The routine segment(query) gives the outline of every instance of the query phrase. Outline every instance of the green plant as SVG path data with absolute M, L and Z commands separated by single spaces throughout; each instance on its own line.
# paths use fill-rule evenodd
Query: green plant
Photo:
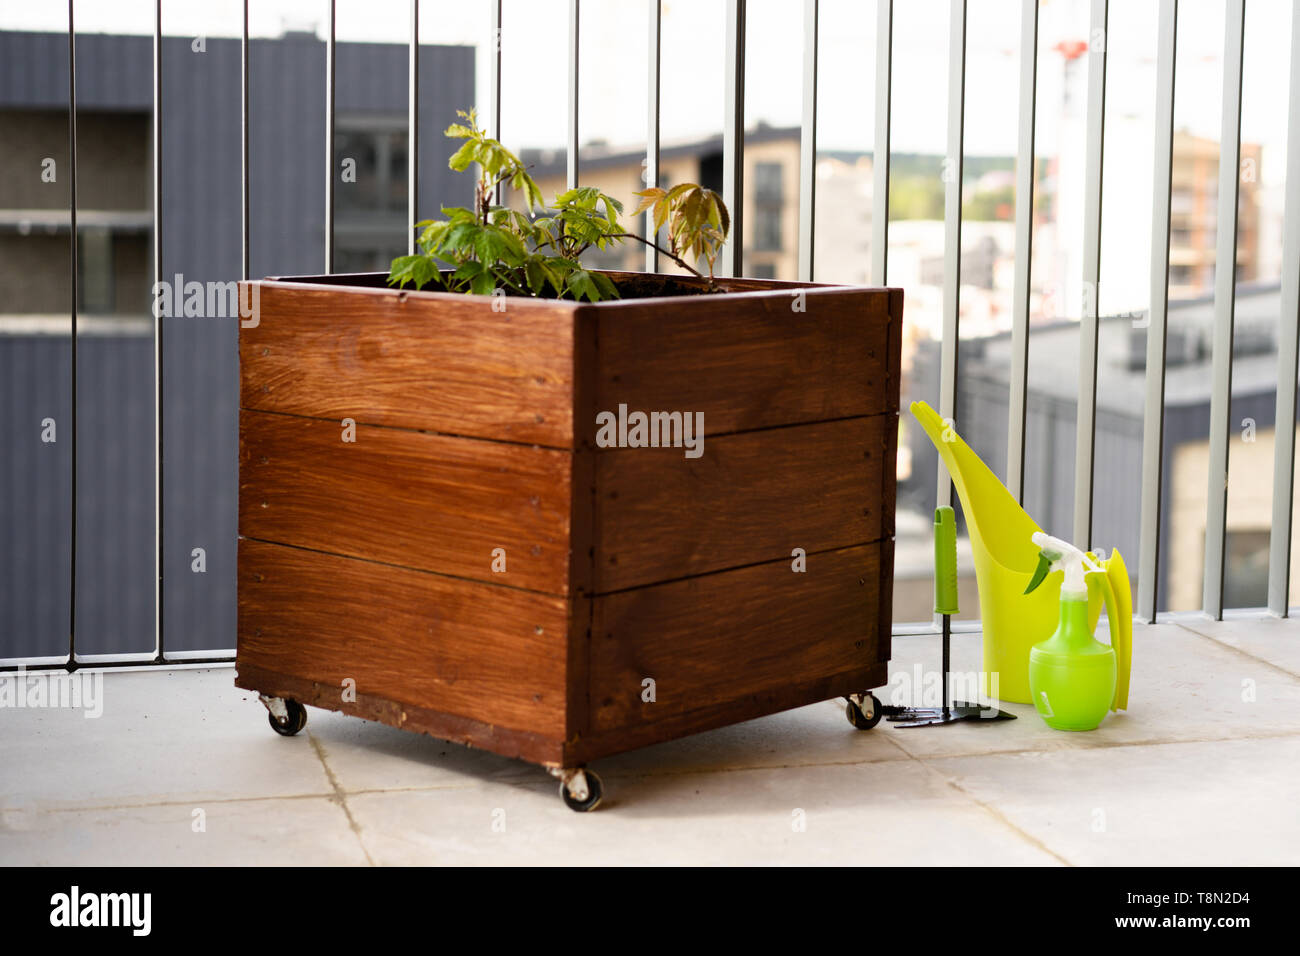
M 716 192 L 693 183 L 682 183 L 667 190 L 655 187 L 637 192 L 642 198 L 635 215 L 652 208 L 655 234 L 667 223 L 670 249 L 668 253 L 677 263 L 700 275 L 680 257 L 687 253 L 696 261 L 704 259 L 707 264 L 710 288 L 714 287 L 714 266 L 730 230 L 730 217 L 726 205 Z
M 548 209 L 537 185 L 517 156 L 479 128 L 473 110 L 457 113 L 465 122 L 450 125 L 444 135 L 463 142 L 449 160 L 451 170 L 466 171 L 472 163 L 478 166 L 473 208 L 443 207 L 445 219 L 420 221 L 417 253 L 392 260 L 389 285 L 423 287 L 432 283 L 450 291 L 489 295 L 499 289 L 509 294 L 594 301 L 619 297 L 617 289 L 607 276 L 582 266 L 581 257 L 589 248 L 605 249 L 630 238 L 653 247 L 695 275 L 704 277 L 682 257 L 687 255 L 707 261 L 709 287 L 714 289 L 713 266 L 730 227 L 725 203 L 714 192 L 693 184 L 681 184 L 670 190 L 646 189 L 638 213 L 653 206 L 656 233 L 666 222 L 669 228 L 669 250 L 623 229 L 618 218 L 623 209 L 621 202 L 593 187 L 576 187 L 559 194 Z M 497 191 L 503 184 L 518 192 L 525 207 L 523 211 L 494 203 Z

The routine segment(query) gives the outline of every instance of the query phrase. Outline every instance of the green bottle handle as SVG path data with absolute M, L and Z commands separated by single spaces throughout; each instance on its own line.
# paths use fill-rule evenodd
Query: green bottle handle
M 934 560 L 935 574 L 934 581 L 935 613 L 949 615 L 958 614 L 958 594 L 955 515 L 952 506 L 941 506 L 935 510 L 934 527 Z
M 1107 572 L 1087 574 L 1085 578 L 1090 593 L 1097 591 L 1104 602 L 1108 619 L 1111 646 L 1116 658 L 1117 670 L 1117 680 L 1110 710 L 1127 709 L 1127 677 L 1131 664 L 1131 622 L 1125 622 L 1120 619 L 1117 597 L 1112 583 Z

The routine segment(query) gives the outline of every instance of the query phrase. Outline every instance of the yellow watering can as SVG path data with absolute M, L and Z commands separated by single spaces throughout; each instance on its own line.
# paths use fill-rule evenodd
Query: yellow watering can
M 1058 624 L 1060 588 L 1065 575 L 1059 570 L 1050 574 L 1034 592 L 1024 593 L 1037 567 L 1040 550 L 1031 537 L 1042 530 L 1020 506 L 998 478 L 932 407 L 923 402 L 913 402 L 909 408 L 936 447 L 948 470 L 963 507 L 973 553 L 983 629 L 983 682 L 985 695 L 1016 703 L 1032 703 L 1028 676 L 1030 648 L 1052 636 Z M 1112 636 L 1119 667 L 1113 709 L 1127 709 L 1132 612 L 1131 591 L 1126 567 L 1118 549 L 1101 563 L 1115 600 L 1116 618 L 1126 633 Z M 1101 589 L 1089 589 L 1088 630 L 1094 631 L 1104 602 Z

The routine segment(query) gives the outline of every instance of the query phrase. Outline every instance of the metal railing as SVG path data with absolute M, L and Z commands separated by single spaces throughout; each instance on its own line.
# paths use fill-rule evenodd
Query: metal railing
M 1154 205 L 1151 225 L 1150 322 L 1146 346 L 1137 617 L 1155 620 L 1160 554 L 1172 168 L 1178 0 L 1159 0 L 1155 101 Z M 1267 610 L 1282 617 L 1288 613 L 1300 310 L 1300 14 L 1292 18 L 1288 146 L 1276 393 L 1276 424 Z M 1083 282 L 1086 293 L 1079 328 L 1074 540 L 1089 544 L 1092 532 L 1097 396 L 1101 230 L 1107 50 L 1105 43 L 1090 53 L 1084 184 Z M 1024 488 L 1039 25 L 1039 0 L 1021 0 L 1019 90 L 1009 406 L 1006 472 L 1012 494 L 1023 500 Z M 962 192 L 966 96 L 967 1 L 950 0 L 940 391 L 940 414 L 951 419 L 955 411 L 959 354 Z M 1222 618 L 1234 305 L 1234 269 L 1219 268 L 1215 279 L 1210 458 L 1203 596 L 1203 613 Z M 725 79 L 722 187 L 732 218 L 732 238 L 723 253 L 722 274 L 738 275 L 743 261 L 746 0 L 725 0 Z M 1236 248 L 1245 0 L 1227 0 L 1224 30 L 1222 132 L 1217 227 L 1217 262 L 1235 262 Z M 894 0 L 878 0 L 876 20 L 874 152 L 870 274 L 875 285 L 887 285 Z M 798 242 L 798 276 L 812 279 L 815 252 L 819 0 L 803 0 L 802 84 Z M 156 277 L 162 274 L 162 72 L 162 0 L 156 0 L 153 45 L 153 260 Z M 658 185 L 660 173 L 661 2 L 648 0 L 647 185 Z M 162 626 L 163 326 L 155 320 L 158 578 L 156 584 L 157 651 L 147 660 L 95 661 L 99 663 L 170 663 Z M 332 272 L 334 261 L 335 1 L 329 3 L 325 85 L 326 114 L 325 268 Z M 420 3 L 411 0 L 409 21 L 408 184 L 409 222 L 416 221 L 418 203 Z M 567 182 L 575 185 L 579 175 L 579 59 L 580 0 L 567 0 Z M 249 3 L 244 0 L 241 48 L 242 140 L 242 275 L 249 276 Z M 69 0 L 69 141 L 73 172 L 71 183 L 74 384 L 76 355 L 76 80 L 74 2 Z M 503 0 L 491 0 L 491 62 L 488 99 L 494 137 L 501 138 Z M 1092 35 L 1106 36 L 1109 0 L 1089 0 Z M 941 462 L 937 476 L 939 501 L 951 501 L 951 484 Z M 655 250 L 646 251 L 646 269 L 659 266 Z M 74 636 L 69 644 L 70 667 L 78 663 Z

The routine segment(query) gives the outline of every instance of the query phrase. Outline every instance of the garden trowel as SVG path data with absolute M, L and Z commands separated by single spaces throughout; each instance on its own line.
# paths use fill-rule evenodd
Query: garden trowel
M 955 516 L 952 506 L 941 506 L 935 511 L 934 532 L 935 572 L 934 583 L 935 604 L 934 611 L 942 615 L 942 707 L 926 708 L 887 706 L 883 708 L 886 719 L 897 727 L 916 727 L 965 721 L 987 721 L 1017 719 L 1015 715 L 990 706 L 963 701 L 949 701 L 951 615 L 958 613 L 958 595 Z

